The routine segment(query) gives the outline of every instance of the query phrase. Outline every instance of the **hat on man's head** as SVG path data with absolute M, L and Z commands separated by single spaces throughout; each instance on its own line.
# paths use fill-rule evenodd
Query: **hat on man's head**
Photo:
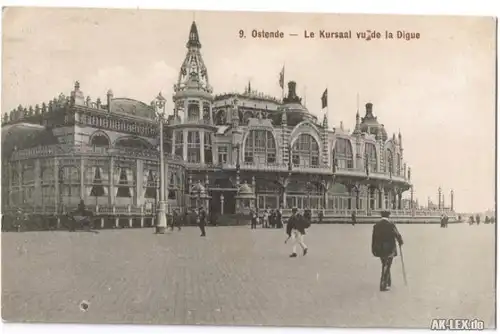
M 389 218 L 390 214 L 390 211 L 385 210 L 381 212 L 381 216 L 384 218 Z
M 296 213 L 297 212 L 297 208 L 295 207 L 293 208 L 292 209 L 292 213 Z

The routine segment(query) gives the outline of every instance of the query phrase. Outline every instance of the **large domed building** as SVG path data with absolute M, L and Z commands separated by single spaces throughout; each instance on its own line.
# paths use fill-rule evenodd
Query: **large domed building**
M 416 216 L 416 208 L 412 207 L 413 199 L 404 202 L 402 194 L 411 190 L 411 172 L 404 160 L 402 135 L 389 137 L 386 130 L 375 117 L 372 104 L 367 102 L 365 117 L 356 116 L 356 126 L 350 134 L 341 127 L 330 127 L 326 115 L 320 122 L 304 105 L 296 92 L 296 82 L 289 82 L 286 97 L 278 99 L 252 89 L 250 84 L 240 93 L 214 94 L 209 79 L 209 72 L 203 60 L 198 29 L 193 21 L 189 34 L 186 57 L 181 65 L 173 96 L 174 106 L 168 113 L 164 131 L 165 166 L 159 165 L 159 111 L 165 104 L 161 94 L 149 104 L 117 96 L 109 89 L 104 100 L 85 97 L 78 81 L 68 96 L 62 94 L 47 103 L 28 108 L 20 106 L 3 117 L 2 134 L 2 212 L 20 208 L 40 215 L 56 215 L 75 207 L 81 200 L 100 217 L 102 226 L 143 226 L 152 224 L 160 189 L 159 182 L 160 167 L 165 169 L 165 193 L 170 209 L 194 207 L 203 204 L 209 210 L 223 215 L 247 211 L 252 206 L 259 208 L 283 208 L 285 217 L 293 207 L 325 210 L 325 219 L 346 219 L 354 210 L 359 217 L 379 216 L 379 210 L 392 209 L 395 215 Z

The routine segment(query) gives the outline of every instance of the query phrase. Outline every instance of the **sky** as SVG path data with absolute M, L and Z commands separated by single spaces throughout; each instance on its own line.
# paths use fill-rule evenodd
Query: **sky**
M 374 113 L 390 134 L 401 132 L 403 137 L 404 159 L 411 168 L 415 194 L 421 204 L 427 203 L 428 196 L 436 203 L 439 186 L 444 190 L 445 204 L 449 205 L 451 188 L 455 194 L 455 209 L 460 212 L 484 211 L 494 207 L 495 185 L 495 20 L 487 17 L 406 16 L 370 15 L 218 12 L 149 10 L 17 8 L 3 10 L 2 112 L 8 112 L 19 105 L 28 106 L 46 102 L 62 93 L 69 95 L 77 79 L 85 96 L 105 101 L 107 89 L 113 89 L 114 96 L 137 99 L 149 104 L 160 92 L 170 100 L 186 50 L 185 46 L 192 21 L 196 21 L 202 45 L 202 55 L 215 93 L 242 91 L 250 80 L 252 88 L 277 97 L 282 96 L 277 77 L 281 69 L 285 65 L 285 81 L 297 81 L 297 92 L 305 101 L 310 112 L 323 119 L 320 96 L 327 87 L 329 92 L 328 115 L 330 126 L 338 126 L 342 120 L 345 129 L 353 129 L 358 106 L 363 117 L 366 102 L 372 102 Z M 408 41 L 403 39 L 357 40 L 356 33 L 368 30 L 380 32 L 383 38 L 386 30 L 395 33 L 399 30 L 419 33 L 421 38 Z M 329 31 L 352 31 L 352 40 L 304 39 L 305 29 L 319 35 L 320 28 Z M 284 39 L 254 39 L 250 36 L 252 29 L 285 32 Z M 247 38 L 239 38 L 239 30 L 244 30 Z

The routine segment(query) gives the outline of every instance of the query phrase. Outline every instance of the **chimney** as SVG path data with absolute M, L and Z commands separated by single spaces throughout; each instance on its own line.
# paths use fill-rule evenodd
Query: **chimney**
M 288 99 L 296 97 L 296 82 L 292 81 L 291 80 L 288 84 Z
M 373 105 L 372 103 L 368 103 L 365 105 L 366 109 L 366 113 L 365 117 L 369 117 L 369 118 L 373 117 Z

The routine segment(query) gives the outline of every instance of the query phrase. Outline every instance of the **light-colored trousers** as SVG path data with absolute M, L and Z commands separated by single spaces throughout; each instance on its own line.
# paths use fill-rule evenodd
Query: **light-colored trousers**
M 304 235 L 297 230 L 293 230 L 292 233 L 292 241 L 293 247 L 292 252 L 295 253 L 296 253 L 297 249 L 297 245 L 300 245 L 302 249 L 306 249 L 307 247 L 305 243 L 304 242 Z

